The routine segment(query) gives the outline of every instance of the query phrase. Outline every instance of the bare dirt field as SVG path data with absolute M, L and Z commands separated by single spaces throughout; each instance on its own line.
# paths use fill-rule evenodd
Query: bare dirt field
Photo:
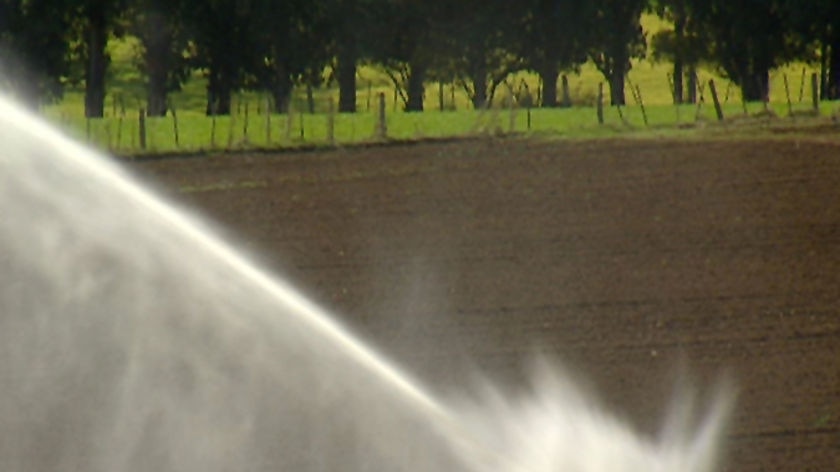
M 693 141 L 632 140 L 579 142 L 507 140 L 479 140 L 297 153 L 189 157 L 131 163 L 171 193 L 206 212 L 257 260 L 284 275 L 426 383 L 443 392 L 467 382 L 475 370 L 505 382 L 522 382 L 524 367 L 536 352 L 550 352 L 586 376 L 609 404 L 642 429 L 655 431 L 680 367 L 685 367 L 700 387 L 709 387 L 722 372 L 729 372 L 740 391 L 730 438 L 727 471 L 830 471 L 840 463 L 840 142 L 790 139 L 783 140 Z

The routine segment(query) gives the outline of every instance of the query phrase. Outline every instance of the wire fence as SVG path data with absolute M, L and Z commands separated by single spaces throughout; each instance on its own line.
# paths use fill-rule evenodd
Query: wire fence
M 335 146 L 384 141 L 458 137 L 486 134 L 556 133 L 562 135 L 596 135 L 634 129 L 682 128 L 716 123 L 725 126 L 759 120 L 816 118 L 835 111 L 820 101 L 816 73 L 810 79 L 810 94 L 805 93 L 805 80 L 800 86 L 798 95 L 794 100 L 787 76 L 783 76 L 786 101 L 770 103 L 769 99 L 750 103 L 735 98 L 731 85 L 719 91 L 713 79 L 697 83 L 696 103 L 668 105 L 645 105 L 643 89 L 628 81 L 629 101 L 627 105 L 607 105 L 604 84 L 599 84 L 591 105 L 544 108 L 533 108 L 534 99 L 512 88 L 494 106 L 478 110 L 454 110 L 441 104 L 439 112 L 408 113 L 393 110 L 385 93 L 374 95 L 372 109 L 355 113 L 337 113 L 334 98 L 328 98 L 317 113 L 291 108 L 285 113 L 273 113 L 267 101 L 241 101 L 225 116 L 208 116 L 202 113 L 170 107 L 166 116 L 147 116 L 143 108 L 132 110 L 115 104 L 107 117 L 79 119 L 65 115 L 56 118 L 65 129 L 94 146 L 119 154 L 210 151 L 241 149 L 264 149 L 309 146 Z M 569 105 L 568 90 L 564 87 L 559 101 Z

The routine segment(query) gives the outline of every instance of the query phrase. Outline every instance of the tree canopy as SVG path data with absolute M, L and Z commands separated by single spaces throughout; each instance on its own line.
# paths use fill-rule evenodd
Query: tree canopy
M 34 105 L 59 99 L 68 83 L 84 84 L 86 116 L 102 116 L 109 63 L 107 44 L 111 38 L 129 34 L 140 40 L 135 63 L 146 85 L 147 110 L 154 115 L 166 114 L 169 93 L 176 90 L 197 70 L 207 78 L 207 113 L 228 114 L 232 94 L 241 89 L 261 90 L 271 95 L 276 109 L 284 109 L 294 85 L 319 86 L 327 69 L 340 88 L 339 110 L 355 112 L 357 66 L 372 63 L 390 76 L 407 111 L 423 111 L 424 84 L 429 80 L 447 80 L 465 89 L 476 109 L 492 103 L 496 90 L 513 72 L 527 70 L 541 76 L 541 106 L 557 106 L 557 76 L 590 60 L 605 77 L 613 104 L 624 104 L 624 80 L 634 60 L 652 50 L 654 59 L 673 61 L 674 100 L 692 100 L 694 71 L 700 62 L 715 68 L 739 85 L 746 100 L 759 100 L 767 94 L 769 71 L 794 59 L 820 64 L 823 98 L 840 98 L 840 3 L 830 0 L 800 2 L 793 0 L 525 0 L 521 2 L 487 0 L 213 0 L 0 0 L 0 83 Z M 639 23 L 644 11 L 652 11 L 668 21 L 671 28 L 648 38 Z

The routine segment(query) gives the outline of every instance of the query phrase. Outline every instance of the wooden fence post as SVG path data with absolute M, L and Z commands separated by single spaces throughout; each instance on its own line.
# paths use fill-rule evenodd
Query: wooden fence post
M 211 150 L 215 148 L 216 124 L 216 104 L 214 100 L 210 105 L 211 125 L 210 140 L 210 144 Z
M 514 97 L 512 93 L 508 96 L 509 118 L 509 133 L 513 133 L 515 130 L 515 120 L 516 110 Z
M 702 107 L 705 101 L 704 91 L 705 87 L 704 83 L 699 80 L 699 76 L 695 75 L 696 86 L 697 94 L 696 106 L 695 115 L 695 121 L 699 121 Z
M 141 149 L 146 149 L 146 117 L 144 108 L 139 108 L 139 144 Z
M 641 109 L 645 126 L 649 125 L 647 116 L 646 111 L 642 97 L 640 88 L 637 84 L 634 88 L 635 90 L 635 96 L 638 103 Z
M 768 82 L 765 88 L 760 79 L 756 78 L 758 88 L 761 93 L 761 97 L 762 105 L 764 113 L 769 113 L 769 87 L 770 89 L 769 76 L 768 78 Z
M 232 107 L 228 107 L 230 108 L 229 115 L 228 143 L 228 148 L 233 148 L 235 129 L 235 119 L 237 115 L 234 111 Z M 237 100 L 238 104 L 237 109 L 241 109 L 241 100 Z
M 531 127 L 531 107 L 530 103 L 527 107 L 526 111 L 527 113 L 527 129 L 530 133 Z
M 789 85 L 788 79 L 786 74 L 787 73 L 783 74 L 783 79 L 788 110 L 788 113 L 792 118 L 793 114 L 792 103 L 790 94 Z
M 266 117 L 265 121 L 266 131 L 266 147 L 269 147 L 271 143 L 271 112 L 272 112 L 270 104 L 270 100 L 269 95 L 266 95 L 264 103 L 265 117 Z
M 171 105 L 171 109 L 173 121 L 174 135 L 176 149 L 180 147 L 179 136 L 179 131 L 177 115 L 175 107 Z
M 379 92 L 379 99 L 377 119 L 377 124 L 376 128 L 375 133 L 376 138 L 380 140 L 385 140 L 387 137 L 387 129 L 385 109 L 386 104 L 385 99 L 385 95 L 383 92 Z
M 812 99 L 813 109 L 815 114 L 819 115 L 820 109 L 819 92 L 818 79 L 816 73 L 812 73 L 811 77 Z
M 116 138 L 115 149 L 120 149 L 121 145 L 122 129 L 124 118 L 124 110 L 118 116 L 117 125 Z
M 598 85 L 598 91 L 597 96 L 596 107 L 598 123 L 602 126 L 604 124 L 603 105 L 603 84 L 601 81 Z
M 249 121 L 249 101 L 245 101 L 244 106 L 243 134 L 243 143 L 247 145 L 249 141 L 248 133 Z
M 285 140 L 287 143 L 291 142 L 293 123 L 292 108 L 290 103 L 287 103 L 285 113 L 286 113 L 286 117 Z
M 331 147 L 335 145 L 335 106 L 334 101 L 331 96 L 328 100 L 327 125 L 327 141 Z
M 806 73 L 806 69 L 807 68 L 803 67 L 801 73 L 800 87 L 798 101 L 800 104 L 804 99 L 804 92 Z
M 724 117 L 721 105 L 719 100 L 714 81 L 713 79 L 709 79 L 709 89 L 711 93 L 716 114 L 718 121 L 723 121 Z
M 300 140 L 301 142 L 305 141 L 305 134 L 304 117 L 304 113 L 300 112 L 302 113 L 299 113 L 299 134 Z

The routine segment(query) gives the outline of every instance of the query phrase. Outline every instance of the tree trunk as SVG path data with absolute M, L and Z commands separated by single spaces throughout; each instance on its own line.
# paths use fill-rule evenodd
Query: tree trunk
M 309 114 L 315 114 L 315 106 L 314 93 L 312 84 L 309 81 L 306 85 L 306 93 L 307 109 Z
M 625 78 L 623 69 L 616 67 L 609 76 L 610 93 L 611 105 L 620 105 L 622 106 L 626 104 L 625 97 Z
M 683 79 L 683 65 L 682 60 L 677 57 L 675 57 L 673 69 L 673 100 L 675 104 L 682 104 L 684 100 Z
M 676 45 L 675 52 L 673 70 L 673 100 L 675 104 L 682 104 L 684 96 L 683 86 L 684 50 L 685 16 L 678 2 L 678 9 L 675 13 L 674 26 L 675 41 Z
M 697 103 L 697 89 L 698 89 L 696 68 L 692 64 L 686 73 L 687 82 L 686 91 L 686 98 L 685 102 L 692 104 Z
M 544 108 L 550 108 L 557 107 L 557 84 L 559 73 L 556 67 L 550 66 L 544 66 L 539 72 L 539 74 L 542 84 L 541 98 L 542 96 L 541 107 Z
M 88 12 L 87 25 L 87 49 L 88 61 L 85 79 L 85 117 L 104 117 L 105 87 L 105 73 L 107 65 L 106 51 L 107 37 L 107 27 L 105 15 L 101 8 L 93 8 Z
M 751 73 L 743 74 L 742 84 L 740 84 L 745 101 L 763 101 L 767 99 L 769 88 L 769 70 L 764 70 L 762 71 L 755 71 Z
M 411 112 L 423 111 L 424 90 L 424 86 L 426 71 L 425 65 L 413 63 L 409 65 L 410 71 L 408 78 L 407 89 L 407 96 L 408 98 L 405 110 Z
M 147 92 L 147 116 L 165 116 L 167 107 L 167 99 L 168 89 L 167 84 L 169 72 L 169 56 L 171 48 L 171 33 L 162 14 L 152 12 L 148 14 L 144 41 L 146 70 L 148 75 Z
M 480 69 L 473 72 L 471 79 L 473 83 L 473 94 L 471 99 L 474 109 L 478 110 L 486 108 L 488 106 L 487 97 L 487 79 L 483 68 L 478 68 Z
M 339 87 L 339 101 L 338 108 L 339 112 L 355 113 L 357 109 L 356 104 L 356 77 L 357 59 L 354 47 L 348 45 L 339 49 L 337 69 L 337 79 Z
M 286 68 L 282 66 L 279 66 L 275 73 L 275 79 L 271 89 L 272 96 L 274 103 L 274 111 L 278 113 L 284 113 L 288 111 L 291 98 L 292 86 L 291 78 L 289 76 L 286 72 Z
M 231 100 L 232 88 L 231 81 L 224 76 L 227 75 L 220 71 L 211 71 L 208 81 L 207 89 L 208 91 L 208 100 L 206 112 L 207 115 L 229 115 L 231 110 Z
M 840 34 L 830 45 L 829 50 L 828 79 L 828 99 L 833 100 L 840 99 Z
M 828 79 L 828 40 L 822 40 L 820 46 L 820 62 L 819 85 L 820 100 L 828 100 Z

